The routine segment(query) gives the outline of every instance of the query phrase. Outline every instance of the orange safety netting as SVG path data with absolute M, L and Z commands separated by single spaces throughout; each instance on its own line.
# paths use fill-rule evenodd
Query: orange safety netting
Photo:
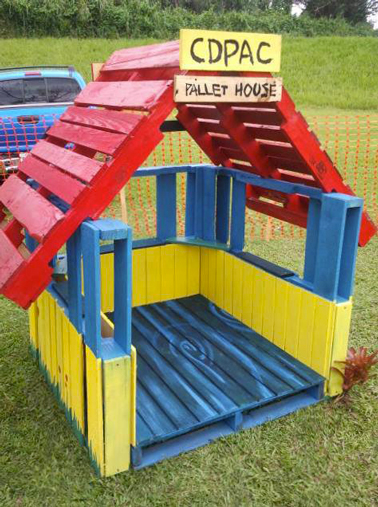
M 320 115 L 308 115 L 307 120 L 329 154 L 345 180 L 357 195 L 364 198 L 366 209 L 374 221 L 378 221 L 378 114 L 364 115 Z M 124 189 L 126 207 L 121 198 L 116 198 L 103 215 L 126 219 L 134 229 L 134 238 L 153 237 L 156 233 L 155 184 L 155 177 L 133 177 Z M 164 139 L 143 165 L 143 167 L 185 164 L 207 163 L 209 161 L 189 135 L 185 132 L 165 133 Z M 16 135 L 16 130 L 9 119 L 0 118 L 0 175 L 0 179 L 12 170 L 16 170 L 18 161 L 42 134 L 46 128 L 43 124 L 25 127 L 24 135 Z M 305 230 L 249 210 L 247 212 L 246 240 L 260 237 L 264 239 L 305 237 Z M 179 174 L 177 180 L 177 222 L 179 235 L 184 235 L 185 213 L 185 196 L 186 174 Z M 26 140 L 25 147 L 20 145 L 20 137 Z M 20 125 L 16 129 L 20 133 Z

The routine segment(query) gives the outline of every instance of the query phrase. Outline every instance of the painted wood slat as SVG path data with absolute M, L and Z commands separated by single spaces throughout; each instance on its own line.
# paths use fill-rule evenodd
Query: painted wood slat
M 48 131 L 47 135 L 71 143 L 91 149 L 97 152 L 101 152 L 110 155 L 114 155 L 114 154 L 126 138 L 125 134 L 113 133 L 93 128 L 86 127 L 79 125 L 68 124 L 60 121 L 57 121 Z
M 224 309 L 232 315 L 233 311 L 233 291 L 234 287 L 233 280 L 233 259 L 230 255 L 225 255 L 224 258 Z
M 53 164 L 64 171 L 78 178 L 87 183 L 90 183 L 103 166 L 104 164 L 95 160 L 91 159 L 67 149 L 58 146 L 44 140 L 40 140 L 32 150 L 32 154 L 45 161 L 46 162 Z
M 138 334 L 138 362 L 140 357 L 142 357 L 142 361 L 154 371 L 156 376 L 164 381 L 167 386 L 162 390 L 167 391 L 167 389 L 172 390 L 179 401 L 192 412 L 198 421 L 211 417 L 215 417 L 218 413 L 209 405 L 203 397 L 201 392 L 197 391 L 195 387 L 188 382 L 185 377 L 170 364 L 163 355 L 157 353 L 147 340 L 140 339 Z M 165 397 L 163 393 L 160 397 L 161 402 L 165 405 Z M 140 376 L 145 377 L 141 370 L 139 370 Z
M 208 405 L 212 407 L 219 413 L 229 410 L 235 410 L 237 407 L 233 401 L 226 395 L 222 386 L 218 387 L 216 383 L 210 382 L 208 377 L 203 373 L 194 359 L 182 360 L 178 361 L 178 356 L 182 355 L 182 351 L 178 349 L 166 339 L 160 336 L 158 342 L 153 338 L 156 334 L 155 328 L 143 317 L 139 309 L 135 311 L 135 326 L 138 330 L 139 334 L 135 334 L 136 342 L 136 348 L 139 349 L 141 340 L 145 340 L 153 347 L 148 353 L 152 356 L 157 352 L 169 363 L 171 368 L 184 378 L 190 385 L 194 386 L 199 382 L 207 386 L 206 390 L 202 389 L 198 392 Z M 138 403 L 138 408 L 141 404 L 142 403 Z
M 105 452 L 104 450 L 105 462 L 105 475 L 108 476 L 127 470 L 130 464 L 130 440 L 131 436 L 130 417 L 131 393 L 131 360 L 129 355 L 121 358 L 105 361 L 103 363 L 104 414 Z
M 175 298 L 185 297 L 187 294 L 187 283 L 189 272 L 188 274 L 187 255 L 187 250 L 185 246 L 180 245 L 176 245 L 175 252 L 175 258 L 174 269 L 175 275 L 174 288 L 174 292 Z
M 212 355 L 219 365 L 225 367 L 221 359 L 228 358 L 229 369 L 226 372 L 232 372 L 232 377 L 250 393 L 254 399 L 259 400 L 264 399 L 268 399 L 279 392 L 283 393 L 288 390 L 288 385 L 283 382 L 253 358 L 253 359 L 240 350 L 233 338 L 234 329 L 225 325 L 223 319 L 208 319 L 208 311 L 198 310 L 198 305 L 191 306 L 195 298 L 186 299 L 179 301 L 172 301 L 166 304 L 175 312 L 185 317 L 185 320 L 195 329 L 201 329 L 202 340 L 206 343 L 210 344 L 208 348 L 213 351 Z M 220 333 L 220 327 L 223 329 Z
M 140 444 L 146 442 L 150 442 L 153 438 L 153 434 L 151 430 L 147 424 L 144 420 L 139 412 L 137 412 L 136 419 L 136 432 L 137 430 L 136 438 L 136 443 Z
M 88 105 L 119 109 L 126 109 L 148 111 L 155 105 L 169 86 L 172 86 L 172 81 L 162 81 L 135 81 L 121 82 L 90 82 L 75 99 L 75 105 L 80 105 L 84 106 Z
M 62 200 L 71 205 L 82 191 L 86 188 L 80 181 L 60 171 L 56 168 L 30 155 L 23 160 L 19 166 L 19 171 L 36 181 L 46 189 L 62 199 Z
M 58 385 L 58 374 L 57 351 L 57 341 L 56 318 L 56 307 L 55 302 L 51 295 L 48 296 L 49 316 L 50 323 L 51 345 L 51 381 L 55 389 Z
M 161 264 L 160 247 L 151 247 L 146 250 L 146 303 L 152 303 L 161 300 Z
M 143 119 L 143 115 L 100 109 L 96 109 L 70 106 L 63 114 L 60 118 L 61 122 L 73 123 L 73 124 L 96 128 L 106 131 L 122 134 L 129 135 L 139 123 Z
M 297 358 L 298 347 L 299 333 L 299 320 L 301 312 L 302 304 L 302 297 L 303 289 L 295 286 L 291 286 L 288 292 L 287 307 L 286 334 L 285 351 Z
M 175 56 L 177 53 L 177 63 L 171 65 L 174 66 L 178 66 L 179 41 L 171 41 L 161 44 L 161 43 L 132 48 L 122 49 L 114 52 L 106 62 L 102 68 L 102 72 L 111 72 L 115 70 L 124 70 L 132 68 L 151 68 L 165 66 L 169 66 L 169 62 L 175 62 Z M 169 61 L 167 60 L 167 56 L 169 57 Z
M 246 390 L 241 388 L 231 377 L 228 377 L 221 365 L 227 370 L 229 362 L 227 357 L 220 352 L 214 351 L 215 356 L 209 365 L 205 358 L 206 354 L 202 354 L 202 358 L 195 358 L 196 367 L 203 372 L 206 376 L 210 376 L 211 382 L 216 383 L 235 404 L 240 405 L 247 403 L 250 396 Z M 183 335 L 180 331 L 180 325 L 173 330 L 170 325 L 171 319 L 162 314 L 162 310 L 160 305 L 154 305 L 153 308 L 150 306 L 143 307 L 138 310 L 174 347 L 181 349 L 184 343 L 192 345 L 199 342 L 192 337 L 195 335 L 195 330 L 188 327 L 191 330 Z M 222 379 L 227 378 L 226 382 Z
M 276 110 L 270 109 L 251 108 L 243 107 L 239 107 L 233 106 L 232 109 L 238 120 L 244 123 L 261 126 L 263 125 L 274 126 L 280 126 L 282 119 L 282 117 L 278 114 Z
M 232 315 L 240 321 L 242 317 L 243 293 L 243 262 L 233 256 L 233 289 L 232 300 L 233 298 L 232 307 Z
M 287 295 L 289 287 L 285 281 L 276 278 L 275 308 L 274 323 L 274 335 L 273 340 L 275 345 L 276 345 L 282 349 L 284 349 L 286 340 L 286 330 L 287 308 L 287 301 L 288 297 Z
M 140 351 L 138 358 L 138 367 L 140 376 L 146 389 L 177 428 L 181 428 L 186 426 L 190 427 L 198 423 L 198 419 L 193 416 L 189 407 L 183 403 L 182 393 L 177 382 L 173 382 L 171 377 L 167 384 L 161 379 L 162 371 L 160 368 L 154 369 L 149 361 L 150 356 Z M 181 395 L 180 397 L 176 392 L 177 390 Z
M 198 120 L 200 119 L 215 120 L 219 121 L 220 119 L 220 115 L 216 107 L 214 106 L 209 106 L 201 105 L 203 106 L 187 104 L 187 106 L 189 110 L 189 112 L 193 114 Z M 203 125 L 205 124 L 200 123 Z
M 302 160 L 295 149 L 294 149 L 292 145 L 286 144 L 281 144 L 270 142 L 269 143 L 259 142 L 261 149 L 265 152 L 267 156 L 272 157 L 280 158 L 294 161 L 298 162 L 302 162 Z
M 266 127 L 265 128 L 256 126 L 252 126 L 247 124 L 246 126 L 249 133 L 253 138 L 261 140 L 265 140 L 281 142 L 287 142 L 288 138 L 281 129 L 274 126 L 270 128 Z
M 187 283 L 187 296 L 198 294 L 200 291 L 200 251 L 199 247 L 191 246 L 186 247 L 187 251 L 187 270 L 188 274 Z
M 251 265 L 246 264 L 248 263 L 243 263 L 243 281 L 242 304 L 242 308 L 241 321 L 249 327 L 252 327 L 252 304 L 253 300 L 254 280 L 254 270 Z
M 266 273 L 264 275 L 264 298 L 263 307 L 264 309 L 263 318 L 262 335 L 270 341 L 273 342 L 274 338 L 274 325 L 275 305 L 275 300 L 276 278 Z
M 216 250 L 216 278 L 215 297 L 214 301 L 216 305 L 222 308 L 224 307 L 224 281 L 225 273 L 224 262 L 225 256 L 224 252 L 220 250 Z
M 133 251 L 133 275 L 132 306 L 134 307 L 146 304 L 147 300 L 147 283 L 146 260 L 146 249 L 138 249 Z
M 89 347 L 85 346 L 86 364 L 86 378 L 87 400 L 87 425 L 88 445 L 91 458 L 101 473 L 104 473 L 104 428 L 103 397 L 102 361 L 95 356 Z
M 2 230 L 0 230 L 0 288 L 2 287 L 17 269 L 24 263 L 24 259 L 20 253 Z
M 315 371 L 327 378 L 329 370 L 332 341 L 332 335 L 335 317 L 335 305 L 321 298 L 317 298 L 315 312 L 315 319 L 313 340 L 312 351 L 311 366 Z
M 175 274 L 176 270 L 175 265 L 175 257 L 176 245 L 167 245 L 162 248 L 160 252 L 161 256 L 161 301 L 172 299 L 175 297 Z
M 216 279 L 217 257 L 217 249 L 208 249 L 208 298 L 212 301 L 214 301 L 216 297 Z
M 64 214 L 22 180 L 15 175 L 11 175 L 0 188 L 0 200 L 20 223 L 27 229 L 30 235 L 38 241 L 41 242 L 54 226 L 64 218 Z

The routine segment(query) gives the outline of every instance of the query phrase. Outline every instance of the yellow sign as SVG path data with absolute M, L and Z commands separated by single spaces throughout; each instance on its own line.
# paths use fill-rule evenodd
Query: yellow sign
M 252 33 L 209 31 L 202 30 L 182 29 L 180 33 L 180 70 L 224 71 L 263 72 L 276 72 L 280 71 L 281 53 L 281 35 Z

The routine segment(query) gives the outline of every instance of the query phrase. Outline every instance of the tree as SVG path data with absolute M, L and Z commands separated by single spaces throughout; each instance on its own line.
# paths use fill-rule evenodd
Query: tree
M 378 0 L 294 0 L 294 3 L 303 7 L 305 13 L 317 18 L 322 17 L 333 18 L 342 17 L 351 23 L 355 24 L 361 22 L 366 22 L 368 17 L 378 12 Z

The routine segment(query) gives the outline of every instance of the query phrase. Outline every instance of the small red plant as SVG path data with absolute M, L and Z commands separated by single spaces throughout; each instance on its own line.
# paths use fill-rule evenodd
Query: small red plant
M 339 362 L 345 364 L 345 368 L 344 372 L 338 368 L 333 368 L 342 375 L 344 381 L 342 386 L 344 395 L 350 391 L 353 386 L 364 383 L 371 377 L 370 371 L 373 366 L 378 363 L 378 349 L 369 355 L 366 347 L 360 347 L 356 350 L 353 346 L 348 351 L 346 360 Z

